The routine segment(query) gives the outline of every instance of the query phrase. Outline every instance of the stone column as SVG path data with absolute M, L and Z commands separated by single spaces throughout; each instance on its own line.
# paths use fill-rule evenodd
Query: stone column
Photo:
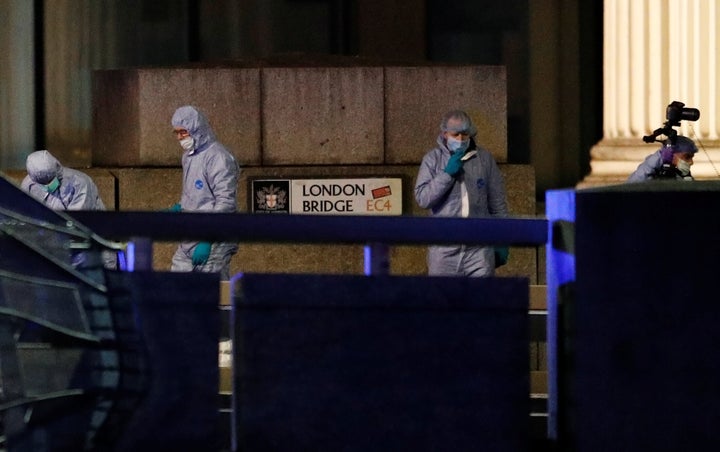
M 2 119 L 0 126 L 0 169 L 4 170 L 25 167 L 25 157 L 34 150 L 35 134 L 35 84 L 34 73 L 35 69 L 34 36 L 34 3 L 21 0 L 0 1 L 0 81 L 0 112 Z
M 188 13 L 183 1 L 173 8 L 165 8 L 163 2 L 144 2 L 55 0 L 44 2 L 44 45 L 45 135 L 47 148 L 64 164 L 71 167 L 86 167 L 92 165 L 91 138 L 92 108 L 92 71 L 97 69 L 149 65 L 168 65 L 186 62 L 188 57 L 187 41 Z
M 624 181 L 645 157 L 659 148 L 660 143 L 645 143 L 642 138 L 663 126 L 666 120 L 666 106 L 673 101 L 684 102 L 686 107 L 698 108 L 702 112 L 698 121 L 681 121 L 681 125 L 675 128 L 679 134 L 693 138 L 700 149 L 692 170 L 697 179 L 720 178 L 720 108 L 718 104 L 720 65 L 716 50 L 720 41 L 720 31 L 717 24 L 720 13 L 720 6 L 716 0 L 604 0 L 604 105 L 603 109 L 604 137 L 591 149 L 591 173 L 579 186 L 602 185 Z

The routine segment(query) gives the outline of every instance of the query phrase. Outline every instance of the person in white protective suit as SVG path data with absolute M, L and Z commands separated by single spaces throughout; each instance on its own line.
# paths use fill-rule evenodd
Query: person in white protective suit
M 508 215 L 508 211 L 503 179 L 497 164 L 489 151 L 478 146 L 475 141 L 477 131 L 470 117 L 464 111 L 453 110 L 446 113 L 442 118 L 436 147 L 429 151 L 422 160 L 416 180 L 414 192 L 416 201 L 420 207 L 430 210 L 430 216 L 449 217 L 503 217 Z M 509 251 L 508 246 L 475 246 L 459 244 L 457 245 L 429 246 L 427 256 L 428 274 L 432 276 L 462 276 L 481 277 L 494 275 L 495 268 L 507 262 Z
M 21 188 L 49 208 L 55 210 L 106 210 L 100 197 L 98 189 L 91 177 L 80 171 L 65 167 L 47 150 L 40 150 L 30 154 L 26 159 L 27 176 L 21 181 Z
M 639 182 L 649 180 L 694 180 L 690 168 L 693 164 L 693 159 L 698 150 L 693 140 L 684 136 L 676 136 L 674 142 L 668 140 L 664 146 L 648 156 L 640 163 L 635 171 L 628 176 L 627 183 Z
M 237 212 L 236 194 L 240 169 L 234 157 L 216 137 L 205 115 L 194 106 L 183 106 L 176 110 L 171 121 L 173 132 L 182 148 L 183 187 L 180 201 L 168 210 L 176 212 Z M 236 243 L 201 241 L 203 242 L 184 242 L 179 245 L 172 259 L 171 271 L 220 273 L 221 280 L 228 280 L 230 275 L 230 260 L 239 248 Z
M 90 176 L 81 171 L 65 167 L 47 150 L 39 150 L 30 154 L 26 159 L 26 168 L 27 174 L 21 182 L 21 189 L 51 209 L 58 211 L 96 210 L 105 210 L 105 206 L 100 196 L 98 188 Z M 103 251 L 102 257 L 104 268 L 117 269 L 117 257 L 114 252 Z M 73 257 L 73 265 L 80 265 L 85 262 L 85 253 L 76 253 Z

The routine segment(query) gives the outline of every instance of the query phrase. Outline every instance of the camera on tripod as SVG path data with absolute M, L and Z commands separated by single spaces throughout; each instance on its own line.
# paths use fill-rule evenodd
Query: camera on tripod
M 666 107 L 666 121 L 662 127 L 656 130 L 650 135 L 643 137 L 643 141 L 647 143 L 658 142 L 664 142 L 667 144 L 675 144 L 677 137 L 677 132 L 672 127 L 679 126 L 681 120 L 696 121 L 700 118 L 700 111 L 696 108 L 687 108 L 684 103 L 677 101 L 673 101 Z M 666 136 L 666 140 L 658 140 L 657 137 L 662 135 Z

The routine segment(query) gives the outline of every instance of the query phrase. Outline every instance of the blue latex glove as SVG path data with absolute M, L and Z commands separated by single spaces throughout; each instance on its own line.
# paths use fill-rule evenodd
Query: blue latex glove
M 174 205 L 167 209 L 165 209 L 165 211 L 172 212 L 180 212 L 182 211 L 182 207 L 181 206 L 179 203 L 175 203 Z
M 463 164 L 462 158 L 464 154 L 463 152 L 455 152 L 450 158 L 444 170 L 447 173 L 452 176 L 456 176 L 462 170 Z
M 501 266 L 507 264 L 509 257 L 509 247 L 505 246 L 499 246 L 494 248 L 495 262 L 495 266 L 496 268 Z
M 211 247 L 211 243 L 207 242 L 199 242 L 196 246 L 193 252 L 192 259 L 192 265 L 202 265 L 206 263 L 210 255 Z
M 666 146 L 661 149 L 661 155 L 662 163 L 665 164 L 672 164 L 673 156 L 673 148 L 671 147 Z

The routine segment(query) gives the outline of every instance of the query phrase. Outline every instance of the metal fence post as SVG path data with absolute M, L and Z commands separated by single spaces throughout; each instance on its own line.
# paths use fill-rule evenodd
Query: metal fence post
M 153 244 L 152 239 L 145 237 L 132 237 L 127 246 L 127 271 L 153 271 Z
M 366 276 L 375 275 L 388 275 L 390 266 L 389 259 L 389 246 L 383 243 L 373 242 L 365 245 L 364 250 L 364 272 Z

